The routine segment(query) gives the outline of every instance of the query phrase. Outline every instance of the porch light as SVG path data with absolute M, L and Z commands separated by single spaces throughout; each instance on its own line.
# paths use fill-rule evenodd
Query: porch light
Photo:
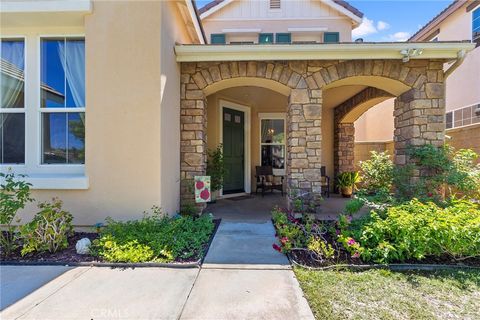
M 408 62 L 412 56 L 413 57 L 419 56 L 423 53 L 423 49 L 413 48 L 409 48 L 411 49 L 404 49 L 399 52 L 403 55 L 402 61 L 404 62 Z

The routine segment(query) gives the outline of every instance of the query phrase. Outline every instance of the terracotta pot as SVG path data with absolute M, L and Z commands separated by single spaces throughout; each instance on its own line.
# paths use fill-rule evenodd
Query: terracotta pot
M 343 197 L 348 198 L 350 198 L 352 196 L 353 192 L 353 187 L 342 187 L 341 189 L 341 193 Z

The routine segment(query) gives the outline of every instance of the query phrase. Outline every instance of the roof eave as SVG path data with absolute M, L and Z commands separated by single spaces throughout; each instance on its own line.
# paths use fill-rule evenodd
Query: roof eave
M 346 60 L 401 59 L 405 56 L 401 53 L 402 50 L 415 49 L 422 50 L 422 54 L 414 57 L 410 57 L 410 59 L 440 59 L 449 60 L 456 59 L 461 51 L 467 52 L 474 49 L 474 44 L 465 42 L 429 42 L 425 43 L 350 43 L 328 44 L 301 44 L 279 45 L 177 45 L 175 48 L 177 62 L 226 61 L 252 61 L 295 60 Z

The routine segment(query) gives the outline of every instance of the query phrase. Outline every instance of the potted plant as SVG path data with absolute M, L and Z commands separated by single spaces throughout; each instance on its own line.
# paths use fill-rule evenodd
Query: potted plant
M 340 173 L 337 179 L 337 184 L 343 197 L 349 198 L 352 196 L 353 192 L 356 188 L 356 184 L 361 181 L 358 172 L 346 172 Z
M 223 181 L 225 173 L 224 159 L 223 154 L 223 147 L 220 143 L 216 148 L 212 150 L 208 150 L 208 155 L 206 175 L 210 176 L 211 182 L 211 192 L 212 192 L 211 196 L 212 202 L 216 201 L 218 191 L 223 188 Z

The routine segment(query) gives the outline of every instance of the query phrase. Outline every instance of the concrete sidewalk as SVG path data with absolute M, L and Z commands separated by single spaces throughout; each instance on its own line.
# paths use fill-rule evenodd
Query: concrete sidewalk
M 286 258 L 272 249 L 271 245 L 275 240 L 271 222 L 257 224 L 222 222 L 213 242 L 202 269 L 147 268 L 125 269 L 116 269 L 97 267 L 70 268 L 53 266 L 49 267 L 29 266 L 0 266 L 1 278 L 1 294 L 12 304 L 0 313 L 2 319 L 175 319 L 313 319 L 313 315 Z

